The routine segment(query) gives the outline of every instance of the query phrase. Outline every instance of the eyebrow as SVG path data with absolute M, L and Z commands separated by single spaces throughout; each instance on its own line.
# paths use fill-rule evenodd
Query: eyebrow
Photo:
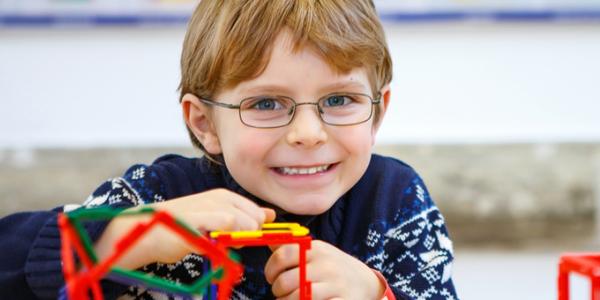
M 244 92 L 249 93 L 258 93 L 288 94 L 290 93 L 290 89 L 282 85 L 270 84 L 264 85 L 259 85 L 248 88 L 243 90 Z M 330 92 L 334 92 L 340 89 L 359 88 L 365 91 L 368 91 L 367 87 L 361 83 L 357 81 L 348 80 L 348 81 L 337 82 L 333 84 L 322 87 L 319 91 L 325 93 Z
M 258 92 L 263 93 L 274 93 L 272 94 L 286 93 L 290 90 L 284 86 L 267 84 L 268 85 L 260 85 L 256 86 L 246 89 L 242 90 L 248 93 L 254 93 Z

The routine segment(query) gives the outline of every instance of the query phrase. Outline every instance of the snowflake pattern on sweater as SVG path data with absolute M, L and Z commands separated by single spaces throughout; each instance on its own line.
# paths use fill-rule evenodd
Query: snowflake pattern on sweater
M 344 250 L 359 259 L 372 268 L 382 273 L 398 299 L 414 299 L 418 300 L 437 299 L 458 300 L 451 278 L 453 257 L 452 244 L 448 236 L 443 217 L 433 202 L 421 178 L 415 175 L 395 198 L 401 199 L 402 205 L 393 213 L 393 218 L 372 220 L 367 224 L 362 237 L 356 238 L 364 242 L 354 244 L 353 248 Z M 119 207 L 126 207 L 164 201 L 173 195 L 167 195 L 165 172 L 160 173 L 160 168 L 143 165 L 134 165 L 121 177 L 108 180 L 97 189 L 84 203 L 84 207 L 94 207 L 104 205 Z M 232 294 L 232 299 L 273 299 L 269 286 L 264 278 L 263 267 L 270 251 L 259 248 L 244 248 L 240 250 L 245 267 L 245 272 L 240 284 L 236 286 Z M 157 263 L 145 266 L 140 270 L 180 283 L 189 284 L 201 277 L 205 260 L 200 256 L 191 253 L 179 262 L 172 264 Z M 168 295 L 137 286 L 132 286 L 118 299 L 180 299 L 176 296 Z M 247 264 L 243 257 L 251 258 Z
M 382 222 L 371 224 L 365 242 L 369 250 L 361 260 L 374 268 L 381 271 L 388 280 L 388 283 L 392 289 L 397 290 L 415 299 L 456 299 L 451 282 L 453 252 L 452 243 L 445 228 L 443 217 L 433 203 L 420 178 L 415 178 L 410 185 L 404 190 L 405 198 L 408 203 L 394 218 L 391 222 Z M 397 257 L 391 257 L 390 253 L 399 253 Z

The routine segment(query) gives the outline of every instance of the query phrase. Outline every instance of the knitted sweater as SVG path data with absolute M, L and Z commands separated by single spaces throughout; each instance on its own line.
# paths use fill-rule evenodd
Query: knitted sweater
M 396 159 L 374 155 L 363 177 L 327 211 L 319 216 L 299 216 L 278 212 L 277 222 L 297 222 L 309 228 L 313 238 L 325 241 L 354 256 L 372 268 L 381 272 L 398 299 L 457 299 L 451 276 L 453 257 L 452 246 L 441 214 L 433 202 L 422 180 L 411 167 Z M 56 215 L 65 208 L 60 207 L 51 211 L 27 212 L 10 215 L 0 220 L 0 296 L 12 299 L 56 298 L 58 292 L 64 283 L 61 272 L 60 241 Z M 218 167 L 203 158 L 187 158 L 175 155 L 165 155 L 150 165 L 135 165 L 128 169 L 123 176 L 106 181 L 82 204 L 87 207 L 106 205 L 113 207 L 127 207 L 163 201 L 216 188 L 225 188 L 238 193 L 266 207 L 270 205 L 247 192 L 236 183 L 225 167 Z M 237 250 L 246 271 L 241 282 L 232 292 L 232 299 L 273 299 L 269 285 L 264 278 L 263 269 L 271 251 L 266 247 L 248 247 Z M 202 276 L 204 258 L 191 253 L 181 261 L 173 264 L 157 263 L 145 266 L 142 270 L 182 283 L 190 283 Z M 109 299 L 120 295 L 126 299 L 164 299 L 165 295 L 139 287 L 127 287 L 104 281 L 103 290 Z M 85 223 L 86 229 L 93 241 L 99 238 L 107 222 Z

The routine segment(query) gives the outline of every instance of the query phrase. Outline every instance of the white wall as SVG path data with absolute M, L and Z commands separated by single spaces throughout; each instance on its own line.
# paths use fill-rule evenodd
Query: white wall
M 600 43 L 600 24 L 584 24 L 444 23 L 411 25 L 387 24 L 387 33 L 394 61 L 393 99 L 378 139 L 383 143 L 435 142 L 596 141 L 600 140 Z M 177 103 L 178 63 L 184 27 L 166 28 L 98 28 L 0 29 L 0 147 L 65 146 L 72 147 L 119 146 L 187 145 L 187 139 Z
M 2 105 L 0 116 L 0 146 L 66 146 L 183 144 L 185 140 L 185 134 L 179 112 L 176 89 L 178 84 L 178 59 L 184 32 L 183 28 L 157 29 L 114 28 L 110 29 L 27 29 L 0 31 L 0 97 Z
M 395 97 L 380 138 L 385 142 L 412 141 L 456 142 L 568 141 L 600 141 L 600 24 L 556 24 L 464 23 L 451 26 L 444 25 L 396 26 L 388 28 L 388 36 L 395 65 L 393 85 Z

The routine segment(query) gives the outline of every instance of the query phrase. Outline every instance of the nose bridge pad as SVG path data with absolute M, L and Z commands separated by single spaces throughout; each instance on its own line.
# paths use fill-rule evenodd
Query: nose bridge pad
M 322 118 L 322 116 L 324 113 L 323 109 L 322 109 L 321 105 L 320 105 L 317 103 L 315 103 L 316 106 L 319 114 Z

